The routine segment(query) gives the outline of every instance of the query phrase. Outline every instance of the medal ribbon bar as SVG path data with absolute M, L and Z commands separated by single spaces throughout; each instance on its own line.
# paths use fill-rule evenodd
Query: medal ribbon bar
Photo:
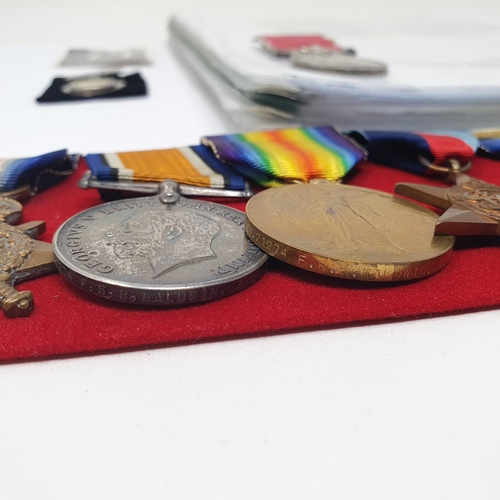
M 77 165 L 78 155 L 70 155 L 67 150 L 61 150 L 30 158 L 14 159 L 0 159 L 0 194 L 3 194 L 29 184 L 32 194 L 54 185 L 74 171 Z
M 116 153 L 90 154 L 85 157 L 93 179 L 98 181 L 125 182 L 161 182 L 167 178 L 183 184 L 221 189 L 245 190 L 245 178 L 249 178 L 265 187 L 274 187 L 295 182 L 306 182 L 319 178 L 336 181 L 346 176 L 358 162 L 366 158 L 372 161 L 422 175 L 428 173 L 432 166 L 449 166 L 450 159 L 457 161 L 462 165 L 469 163 L 476 152 L 500 157 L 500 139 L 479 140 L 470 132 L 454 131 L 439 133 L 414 133 L 391 131 L 352 131 L 345 135 L 328 126 L 263 131 L 204 137 L 201 145 L 160 150 Z
M 146 151 L 97 154 L 89 154 L 84 158 L 95 179 L 101 181 L 161 182 L 167 179 L 171 179 L 177 182 L 190 185 L 226 189 L 241 190 L 245 189 L 245 181 L 242 176 L 214 156 L 208 147 L 201 145 L 180 148 Z
M 468 132 L 454 131 L 432 134 L 389 131 L 352 131 L 348 135 L 367 150 L 370 161 L 393 167 L 422 175 L 428 172 L 430 164 L 438 166 L 446 166 L 451 159 L 457 161 L 464 166 L 472 160 L 479 145 L 478 139 Z
M 360 161 L 365 158 L 365 150 L 329 126 L 252 132 L 239 134 L 203 137 L 202 142 L 211 147 L 214 154 L 225 163 L 232 166 L 237 171 L 266 187 L 274 187 L 295 182 L 307 182 L 312 179 L 319 178 L 336 181 L 343 177 Z

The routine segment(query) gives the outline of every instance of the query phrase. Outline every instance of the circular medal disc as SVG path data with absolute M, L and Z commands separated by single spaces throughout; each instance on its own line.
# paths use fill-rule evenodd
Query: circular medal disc
M 118 91 L 126 87 L 127 84 L 125 80 L 109 77 L 88 77 L 90 78 L 75 79 L 65 84 L 60 87 L 61 92 L 76 97 L 93 97 Z
M 159 306 L 195 303 L 223 297 L 243 289 L 257 281 L 264 274 L 267 255 L 255 246 L 244 234 L 245 215 L 237 210 L 213 203 L 189 200 L 181 197 L 177 203 L 162 203 L 158 196 L 109 202 L 87 210 L 75 216 L 62 225 L 56 233 L 53 242 L 57 268 L 63 276 L 77 287 L 100 297 L 128 303 Z
M 291 185 L 267 190 L 255 195 L 247 204 L 246 233 L 254 243 L 270 255 L 297 267 L 325 275 L 364 281 L 401 281 L 424 277 L 439 271 L 450 260 L 454 236 L 434 236 L 434 230 L 438 217 L 435 213 L 409 201 L 382 192 L 323 181 L 315 184 Z
M 291 63 L 297 66 L 312 69 L 336 72 L 358 74 L 385 74 L 387 71 L 387 65 L 377 61 L 363 59 L 340 52 L 307 50 L 293 52 L 290 57 Z

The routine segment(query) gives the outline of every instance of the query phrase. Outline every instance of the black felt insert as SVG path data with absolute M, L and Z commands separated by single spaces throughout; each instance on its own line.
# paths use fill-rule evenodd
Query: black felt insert
M 120 76 L 115 73 L 100 75 L 99 76 L 115 78 L 126 82 L 126 86 L 119 90 L 96 96 L 87 97 L 81 96 L 72 96 L 62 92 L 61 87 L 72 80 L 67 78 L 55 78 L 45 92 L 35 100 L 40 103 L 44 103 L 70 101 L 79 101 L 93 99 L 104 99 L 124 97 L 143 96 L 147 94 L 146 83 L 139 73 L 135 73 L 127 76 Z M 91 77 L 96 75 L 88 75 Z

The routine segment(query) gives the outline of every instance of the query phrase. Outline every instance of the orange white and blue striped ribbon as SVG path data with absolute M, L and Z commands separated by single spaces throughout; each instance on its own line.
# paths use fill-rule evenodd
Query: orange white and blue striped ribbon
M 93 175 L 97 180 L 106 181 L 117 181 L 160 182 L 167 179 L 190 185 L 216 188 L 239 189 L 245 189 L 245 181 L 241 175 L 215 157 L 209 148 L 202 145 L 178 148 L 120 153 L 88 154 L 85 158 L 86 162 Z

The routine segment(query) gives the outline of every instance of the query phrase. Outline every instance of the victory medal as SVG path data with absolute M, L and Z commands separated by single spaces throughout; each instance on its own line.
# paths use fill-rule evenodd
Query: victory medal
M 454 240 L 454 236 L 434 236 L 434 229 L 438 216 L 429 210 L 401 198 L 377 191 L 334 183 L 322 180 L 311 184 L 297 184 L 262 191 L 251 199 L 247 206 L 246 231 L 251 240 L 270 255 L 297 267 L 328 276 L 367 281 L 404 281 L 428 276 L 442 269 L 450 259 Z

